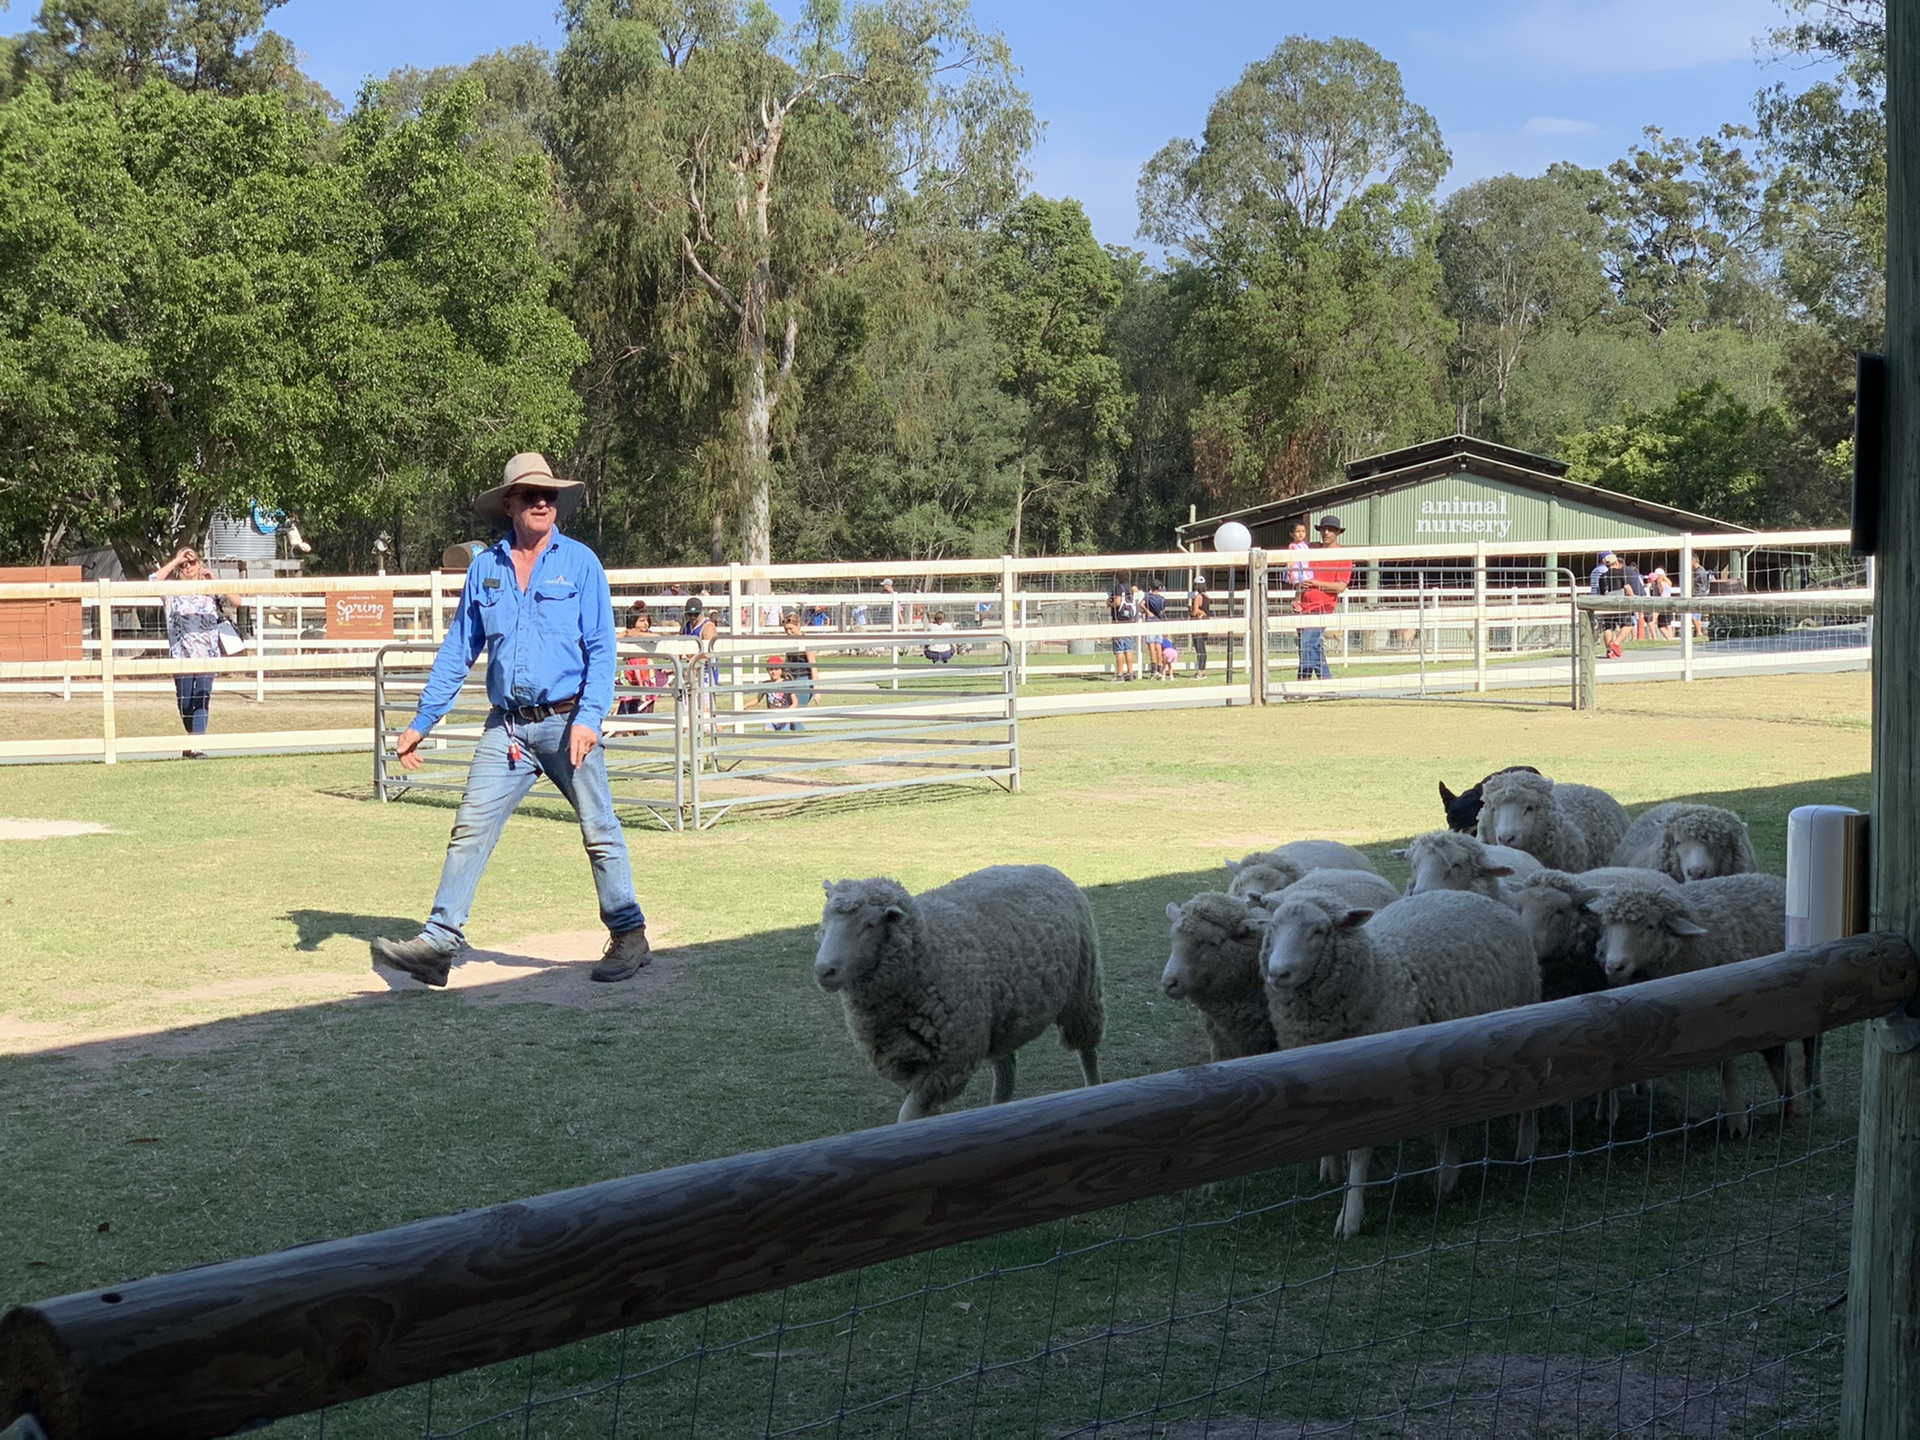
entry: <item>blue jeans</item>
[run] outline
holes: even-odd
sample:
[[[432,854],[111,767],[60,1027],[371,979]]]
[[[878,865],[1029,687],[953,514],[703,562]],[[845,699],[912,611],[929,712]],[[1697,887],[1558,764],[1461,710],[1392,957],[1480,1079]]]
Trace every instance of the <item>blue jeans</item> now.
[[[509,765],[510,734],[498,710],[490,714],[472,759],[466,788],[457,812],[440,882],[423,936],[450,953],[465,944],[463,930],[482,874],[506,821],[537,780],[534,761],[575,808],[593,872],[601,919],[611,932],[622,933],[646,923],[636,897],[624,832],[614,812],[602,746],[595,746],[577,769],[570,762],[567,746],[573,716],[564,713],[530,725],[513,723],[522,753],[517,763]]]
[[[211,674],[175,675],[174,681],[178,711],[185,731],[191,735],[204,735],[207,731],[211,695],[214,678]]]
[[[1324,645],[1325,628],[1302,628],[1299,633],[1298,679],[1331,678],[1331,670],[1325,656]]]

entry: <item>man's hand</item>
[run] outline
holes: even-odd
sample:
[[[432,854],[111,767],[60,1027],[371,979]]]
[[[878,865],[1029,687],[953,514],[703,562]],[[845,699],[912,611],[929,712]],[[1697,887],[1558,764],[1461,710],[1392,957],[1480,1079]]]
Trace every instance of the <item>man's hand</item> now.
[[[403,769],[411,771],[420,768],[424,762],[423,757],[417,751],[424,737],[418,730],[410,727],[401,734],[396,743],[397,756]]]
[[[569,757],[571,765],[577,768],[599,742],[600,736],[592,729],[577,722],[570,726],[568,740]]]

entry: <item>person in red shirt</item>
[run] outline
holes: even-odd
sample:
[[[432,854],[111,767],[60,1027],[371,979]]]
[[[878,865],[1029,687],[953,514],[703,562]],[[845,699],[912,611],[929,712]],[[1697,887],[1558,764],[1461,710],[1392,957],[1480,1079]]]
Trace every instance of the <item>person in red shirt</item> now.
[[[1331,614],[1336,610],[1339,597],[1351,584],[1352,566],[1350,561],[1325,558],[1328,551],[1337,550],[1344,527],[1337,516],[1329,514],[1319,520],[1319,551],[1306,577],[1297,586],[1295,610],[1303,614]],[[1331,679],[1331,671],[1324,652],[1324,628],[1304,628],[1300,631],[1298,677],[1302,680],[1314,678]]]

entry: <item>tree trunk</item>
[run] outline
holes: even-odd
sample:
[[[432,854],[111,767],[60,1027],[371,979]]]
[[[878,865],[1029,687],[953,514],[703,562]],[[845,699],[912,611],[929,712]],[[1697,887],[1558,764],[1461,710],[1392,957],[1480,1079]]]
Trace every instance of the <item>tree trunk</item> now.
[[[1026,480],[1027,468],[1027,458],[1023,453],[1019,468],[1019,479],[1017,484],[1010,550],[1010,555],[1014,558],[1021,558],[1023,541],[1022,535],[1024,508],[1027,496]]]

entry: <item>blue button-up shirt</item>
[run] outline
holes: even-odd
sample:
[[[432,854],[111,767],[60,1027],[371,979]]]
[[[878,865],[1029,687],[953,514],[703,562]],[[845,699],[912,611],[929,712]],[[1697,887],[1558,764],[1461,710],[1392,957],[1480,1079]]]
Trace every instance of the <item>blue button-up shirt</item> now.
[[[616,662],[616,631],[608,581],[602,564],[589,548],[556,532],[536,558],[527,590],[520,589],[507,536],[474,558],[468,570],[459,605],[423,691],[410,727],[424,735],[448,712],[483,645],[487,652],[486,691],[493,706],[514,707],[579,700],[573,721],[599,733],[612,704]]]

